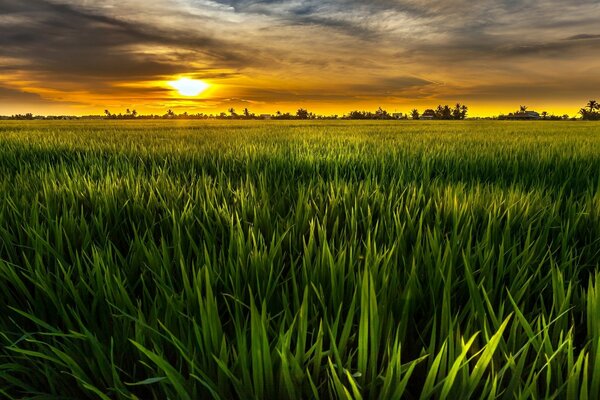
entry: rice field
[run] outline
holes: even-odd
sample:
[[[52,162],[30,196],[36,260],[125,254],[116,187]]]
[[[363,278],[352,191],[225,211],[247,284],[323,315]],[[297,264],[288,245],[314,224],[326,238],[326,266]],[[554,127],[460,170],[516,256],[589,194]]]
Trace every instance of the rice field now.
[[[0,399],[480,399],[597,399],[600,388],[600,123],[570,122],[411,122],[325,122],[58,121],[54,122],[0,122]]]

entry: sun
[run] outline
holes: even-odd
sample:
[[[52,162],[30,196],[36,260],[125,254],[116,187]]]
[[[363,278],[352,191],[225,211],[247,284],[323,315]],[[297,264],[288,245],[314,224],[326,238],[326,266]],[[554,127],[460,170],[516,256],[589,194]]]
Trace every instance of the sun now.
[[[206,90],[210,86],[205,82],[200,80],[196,80],[187,78],[180,78],[179,80],[173,81],[168,82],[171,87],[178,91],[179,94],[183,96],[188,96],[190,97],[197,96]]]

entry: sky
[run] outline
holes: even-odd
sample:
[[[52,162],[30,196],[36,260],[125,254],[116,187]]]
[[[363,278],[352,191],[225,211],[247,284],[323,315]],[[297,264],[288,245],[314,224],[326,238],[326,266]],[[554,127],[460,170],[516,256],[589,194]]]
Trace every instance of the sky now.
[[[523,104],[536,111],[573,115],[591,99],[600,99],[600,2],[596,0],[445,0],[291,0],[0,0],[0,115],[29,112],[36,114],[102,114],[106,108],[113,113],[135,108],[140,113],[164,114],[167,110],[210,113],[245,108],[257,113],[292,112],[301,107],[323,114],[343,114],[354,109],[373,110],[380,106],[391,112],[403,112],[459,102],[469,105],[471,115],[483,116],[511,112]],[[203,80],[210,87],[197,96],[182,96],[168,84],[180,78]]]

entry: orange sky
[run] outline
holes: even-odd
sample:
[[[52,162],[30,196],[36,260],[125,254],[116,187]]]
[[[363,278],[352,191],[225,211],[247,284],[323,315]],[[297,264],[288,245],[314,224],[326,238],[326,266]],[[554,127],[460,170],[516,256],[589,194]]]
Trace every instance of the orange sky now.
[[[175,0],[168,2],[156,0],[0,0],[0,115],[29,112],[37,114],[101,114],[106,109],[119,113],[128,108],[143,113],[163,114],[169,107],[177,112],[218,113],[232,107],[258,113],[291,112],[300,107],[319,113],[343,114],[354,109],[375,110],[379,105],[390,111],[403,112],[459,102],[469,104],[471,117],[513,112],[520,104],[539,111],[573,115],[590,99],[600,97],[600,35],[595,34],[600,16],[600,5],[597,1],[519,0],[490,1],[374,0],[367,2],[356,0]],[[211,87],[196,97],[183,97],[167,83],[182,76],[206,81]]]

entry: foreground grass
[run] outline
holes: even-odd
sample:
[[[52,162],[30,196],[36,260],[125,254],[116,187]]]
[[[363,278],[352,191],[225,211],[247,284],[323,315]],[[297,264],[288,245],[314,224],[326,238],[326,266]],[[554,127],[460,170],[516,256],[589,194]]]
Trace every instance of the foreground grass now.
[[[52,399],[345,398],[395,399],[404,398],[597,398],[600,385],[600,123],[336,123],[48,122],[0,124],[0,397]]]

